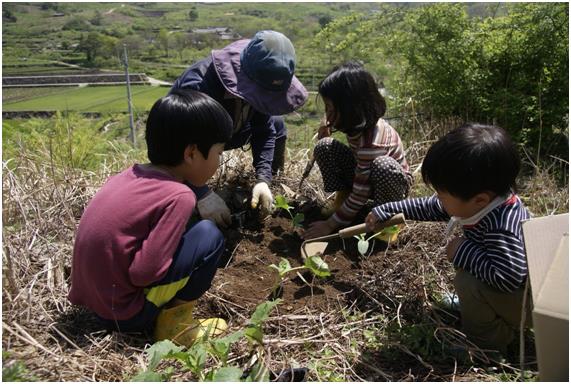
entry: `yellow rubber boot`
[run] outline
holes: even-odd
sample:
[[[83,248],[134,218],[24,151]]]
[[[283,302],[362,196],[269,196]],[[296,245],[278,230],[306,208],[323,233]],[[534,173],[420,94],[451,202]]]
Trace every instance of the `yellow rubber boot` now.
[[[200,319],[195,319],[193,315],[193,311],[197,301],[190,301],[190,302],[170,308],[162,309],[156,321],[154,335],[155,341],[169,339],[181,345],[188,346],[192,345],[196,340],[207,334],[209,338],[218,335],[224,332],[228,327],[226,321],[220,318]]]
[[[398,238],[398,234],[403,227],[402,223],[388,227],[384,228],[376,235],[375,236],[376,239],[387,242],[387,243],[391,243],[395,242]]]
[[[333,202],[328,201],[326,205],[321,210],[321,214],[328,217],[334,214],[341,206],[350,194],[350,191],[336,191],[335,193],[335,197]]]

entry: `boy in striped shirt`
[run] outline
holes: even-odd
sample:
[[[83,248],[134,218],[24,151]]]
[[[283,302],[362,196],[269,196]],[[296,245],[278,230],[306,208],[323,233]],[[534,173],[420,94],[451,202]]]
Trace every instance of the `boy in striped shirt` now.
[[[521,223],[531,216],[513,191],[520,166],[518,151],[504,130],[498,127],[474,124],[467,124],[448,133],[430,148],[423,162],[422,169],[423,182],[435,189],[436,194],[430,197],[415,198],[383,204],[374,208],[366,220],[369,229],[373,230],[378,223],[402,212],[407,219],[426,221],[448,221],[447,236],[458,226],[462,227],[463,235],[452,238],[446,245],[446,255],[456,268],[454,284],[460,303],[463,330],[469,338],[482,348],[495,350],[505,354],[507,345],[514,339],[514,331],[520,324],[525,284],[528,274]]]

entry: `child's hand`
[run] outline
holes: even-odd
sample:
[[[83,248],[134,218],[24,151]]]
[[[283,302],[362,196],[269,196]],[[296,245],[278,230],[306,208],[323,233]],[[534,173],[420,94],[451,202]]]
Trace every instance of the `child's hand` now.
[[[466,239],[462,236],[457,236],[449,241],[446,247],[446,251],[447,259],[451,262],[452,262],[458,248]]]
[[[318,131],[317,139],[319,140],[325,137],[329,137],[331,135],[330,126],[331,126],[329,122],[327,121],[327,117],[323,116],[320,122],[320,125]]]
[[[378,217],[372,212],[370,212],[367,216],[365,220],[366,226],[368,231],[370,232],[374,232],[377,225],[379,221]]]
[[[311,223],[308,229],[302,232],[302,239],[312,239],[318,237],[325,236],[331,234],[337,227],[334,221],[328,220],[322,220],[324,221],[319,221]]]

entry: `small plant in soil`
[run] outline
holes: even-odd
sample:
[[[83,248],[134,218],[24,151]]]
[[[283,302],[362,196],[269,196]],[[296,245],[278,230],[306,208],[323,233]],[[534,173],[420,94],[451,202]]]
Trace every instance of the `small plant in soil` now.
[[[386,235],[390,236],[399,231],[398,224],[393,226],[384,228],[380,232],[375,233],[367,238],[365,233],[353,236],[358,240],[357,247],[358,252],[364,257],[369,249],[369,241],[379,235]],[[372,248],[371,251],[372,253]]]
[[[235,382],[244,381],[269,381],[270,377],[269,370],[264,363],[264,355],[262,323],[267,319],[275,306],[281,303],[281,299],[272,301],[267,301],[258,305],[246,327],[224,337],[216,338],[210,338],[206,335],[187,348],[176,345],[171,340],[165,340],[154,343],[146,352],[149,362],[147,369],[133,377],[130,381],[169,381],[174,372],[174,367],[168,367],[160,372],[157,368],[162,360],[178,360],[186,370],[192,372],[196,381],[231,381]],[[232,345],[244,337],[248,340],[250,352],[249,361],[254,363],[245,369],[234,364],[230,366],[228,359]],[[211,367],[207,367],[206,362],[212,363]]]
[[[286,199],[283,195],[276,195],[275,200],[275,207],[280,208],[287,211],[291,218],[292,223],[292,227],[301,227],[301,224],[304,220],[304,213],[296,213],[294,216],[291,211],[295,208],[289,205]]]
[[[305,258],[304,266],[292,267],[288,259],[282,258],[278,265],[272,264],[269,267],[278,271],[278,279],[272,289],[272,297],[278,297],[283,289],[283,284],[286,280],[287,275],[291,272],[300,270],[307,269],[315,276],[321,278],[330,276],[331,274],[328,264],[320,257],[316,255]],[[304,281],[305,279],[299,275]]]

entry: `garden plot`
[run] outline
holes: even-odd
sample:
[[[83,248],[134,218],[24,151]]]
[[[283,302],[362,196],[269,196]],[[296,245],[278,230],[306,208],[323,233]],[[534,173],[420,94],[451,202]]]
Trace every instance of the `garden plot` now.
[[[497,380],[497,373],[505,372],[505,379],[517,378],[517,368],[492,362],[483,367],[456,360],[448,351],[452,342],[470,346],[454,326],[458,321],[457,314],[438,310],[434,305],[451,286],[453,272],[443,253],[442,232],[445,225],[433,223],[408,223],[394,244],[387,245],[376,242],[370,256],[364,257],[357,251],[357,239],[331,241],[322,258],[328,265],[331,276],[320,278],[305,269],[289,273],[282,282],[281,301],[257,327],[258,344],[243,338],[232,343],[224,361],[211,356],[203,360],[204,367],[197,374],[173,359],[150,360],[145,356],[153,339],[145,335],[104,332],[88,311],[70,305],[67,298],[74,231],[84,206],[104,180],[91,173],[50,173],[48,164],[22,167],[17,174],[7,169],[2,186],[10,198],[4,206],[7,221],[5,288],[3,292],[3,347],[37,379],[45,381],[107,381],[128,380],[150,368],[172,381],[194,381],[216,369],[237,369],[247,375],[251,373],[254,357],[275,375],[290,368],[299,368],[307,381]],[[247,153],[234,150],[238,158],[228,160],[215,177],[211,186],[225,196],[235,213],[242,212],[242,225],[225,230],[226,248],[210,290],[199,301],[196,314],[201,317],[217,316],[227,319],[230,336],[249,328],[256,309],[270,300],[279,275],[272,266],[286,258],[293,268],[303,265],[300,252],[302,240],[288,213],[279,209],[266,219],[247,209],[251,183],[255,180]],[[304,226],[320,217],[319,207],[325,197],[318,172],[313,170],[298,197],[287,197],[293,214],[304,213]],[[284,193],[281,183],[295,189],[307,158],[295,155],[286,166],[285,174],[272,182],[273,195]],[[45,212],[41,215],[29,215],[25,212]]]

